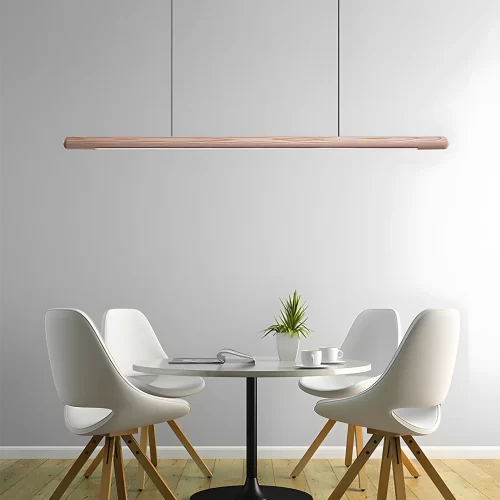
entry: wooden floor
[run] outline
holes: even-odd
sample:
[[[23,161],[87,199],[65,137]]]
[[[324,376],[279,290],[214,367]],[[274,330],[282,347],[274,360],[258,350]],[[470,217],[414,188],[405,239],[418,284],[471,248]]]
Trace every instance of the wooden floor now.
[[[31,499],[48,500],[71,464],[72,460],[0,460],[0,496],[2,500],[26,500]],[[297,479],[291,479],[289,475],[298,460],[259,460],[259,479],[262,484],[292,487],[310,492],[315,500],[326,500],[346,470],[342,460],[328,460],[318,459],[311,461]],[[458,500],[500,500],[500,460],[433,460],[434,465]],[[207,465],[213,470],[214,475],[211,480],[204,478],[192,460],[160,460],[158,469],[179,500],[187,500],[194,492],[212,487],[242,484],[244,469],[244,460],[206,460]],[[84,479],[81,475],[76,478],[63,498],[74,500],[98,498],[100,467],[91,479]],[[410,477],[405,469],[408,500],[430,500],[442,498],[426,475],[416,479]],[[351,488],[342,500],[376,499],[380,460],[369,460],[367,467],[368,487],[364,493]],[[142,494],[135,489],[136,461],[126,460],[127,485],[129,490],[128,499],[133,500],[138,497],[142,500],[162,498],[149,480]],[[388,499],[395,500],[394,490],[391,483]],[[113,487],[112,498],[116,500],[116,492]],[[418,470],[422,472],[421,468],[415,463]]]

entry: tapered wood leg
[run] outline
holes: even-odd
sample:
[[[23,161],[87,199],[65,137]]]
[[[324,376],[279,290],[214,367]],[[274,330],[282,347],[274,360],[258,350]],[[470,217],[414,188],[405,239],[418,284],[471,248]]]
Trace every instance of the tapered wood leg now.
[[[419,478],[420,474],[415,467],[411,461],[406,455],[403,451],[401,451],[402,459],[403,464],[409,472],[414,478]]]
[[[290,477],[294,478],[298,476],[302,471],[316,451],[332,429],[336,422],[332,420],[328,420],[325,425],[299,462],[292,472]]]
[[[114,456],[115,452],[115,440],[118,438],[106,436],[105,448],[105,453],[103,459],[103,466],[101,479],[99,500],[110,500],[112,477]]]
[[[127,491],[123,459],[121,439],[115,437],[115,444],[114,451],[115,455],[114,460],[114,469],[116,485],[117,494],[118,500],[127,500]]]
[[[213,477],[211,472],[196,451],[188,439],[174,420],[172,420],[167,422],[174,433],[184,447],[187,451],[202,473],[208,478]]]
[[[346,473],[330,496],[328,500],[340,500],[361,469],[373,453],[383,438],[381,435],[373,435]]]
[[[85,478],[89,478],[95,471],[96,469],[102,461],[104,456],[104,448],[101,449],[101,450],[92,462],[91,464],[85,472],[84,475]]]
[[[406,492],[404,480],[403,464],[401,452],[400,437],[391,437],[391,447],[393,448],[392,455],[392,461],[394,481],[396,497],[396,500],[406,500]]]
[[[348,428],[346,444],[345,460],[345,464],[347,468],[348,467],[352,464],[353,450],[354,446],[354,442],[355,426],[351,424],[348,424]]]
[[[413,437],[409,436],[403,436],[404,440],[422,467],[433,482],[443,497],[447,500],[456,500],[454,496],[429,460],[415,441]]]
[[[140,439],[140,446],[143,452],[147,454],[149,427],[147,426],[141,428]],[[138,490],[141,491],[144,489],[146,478],[146,474],[141,466],[139,461],[138,463],[137,486]]]
[[[151,461],[154,466],[157,467],[158,463],[157,445],[156,438],[155,426],[151,425],[150,427],[149,425],[149,441]]]
[[[363,448],[363,432],[362,427],[355,426],[355,430],[356,450],[357,454],[359,455]],[[365,492],[367,485],[366,470],[363,466],[358,474],[359,486],[360,490]]]
[[[88,459],[93,452],[101,441],[103,436],[93,436],[87,445],[72,466],[52,495],[51,494],[50,500],[57,500],[61,498],[73,480],[77,475],[85,464]]]
[[[384,440],[384,445],[381,466],[380,472],[378,489],[377,496],[377,500],[386,500],[387,498],[391,466],[392,459],[392,455],[391,438],[387,437]]]
[[[123,439],[127,445],[139,462],[142,467],[155,485],[163,497],[168,500],[177,500],[173,493],[163,479],[159,474],[145,453],[144,453],[139,445],[132,435],[127,436],[123,436]]]

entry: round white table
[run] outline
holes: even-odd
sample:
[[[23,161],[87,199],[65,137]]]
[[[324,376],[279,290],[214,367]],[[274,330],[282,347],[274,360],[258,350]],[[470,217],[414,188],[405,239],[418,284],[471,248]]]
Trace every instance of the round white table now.
[[[247,409],[246,464],[246,480],[244,486],[234,486],[214,488],[198,492],[191,496],[191,500],[313,500],[310,494],[290,488],[271,486],[260,486],[257,479],[257,377],[293,377],[358,374],[369,371],[371,367],[370,363],[347,359],[341,364],[330,365],[326,368],[295,368],[294,363],[265,359],[257,359],[255,364],[232,360],[228,360],[223,364],[169,364],[167,358],[160,358],[140,362],[133,365],[134,370],[145,373],[163,375],[168,375],[214,377],[241,377],[246,378],[247,393],[246,398]]]

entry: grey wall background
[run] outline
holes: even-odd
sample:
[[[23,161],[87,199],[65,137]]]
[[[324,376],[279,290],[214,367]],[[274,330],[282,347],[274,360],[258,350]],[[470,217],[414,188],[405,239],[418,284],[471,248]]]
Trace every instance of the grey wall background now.
[[[500,113],[500,3],[492,1],[420,0],[341,1],[341,134],[346,135],[448,135],[452,146],[446,151],[120,151],[98,152],[64,151],[61,143],[66,135],[170,135],[170,1],[151,0],[144,4],[128,1],[3,0],[0,4],[1,79],[0,84],[1,224],[0,445],[29,446],[80,444],[64,427],[62,408],[53,387],[44,339],[44,310],[53,307],[76,307],[87,311],[98,324],[103,311],[111,307],[136,307],[146,312],[169,355],[207,355],[227,346],[261,355],[274,355],[275,343],[258,335],[278,310],[278,298],[296,289],[308,299],[313,337],[302,345],[311,347],[341,342],[354,317],[365,307],[393,307],[400,311],[403,330],[422,308],[454,306],[462,312],[463,330],[456,374],[439,431],[423,441],[424,445],[499,445],[498,295],[499,265],[497,117]],[[337,134],[336,1],[174,0],[174,134]],[[308,445],[324,422],[313,411],[315,399],[300,392],[294,380],[264,380],[259,384],[261,446]],[[180,423],[195,445],[242,445],[244,441],[244,381],[208,379],[206,390],[189,399],[193,411]],[[339,425],[325,443],[343,445],[346,431]],[[169,431],[160,425],[158,437],[160,445],[177,444]]]

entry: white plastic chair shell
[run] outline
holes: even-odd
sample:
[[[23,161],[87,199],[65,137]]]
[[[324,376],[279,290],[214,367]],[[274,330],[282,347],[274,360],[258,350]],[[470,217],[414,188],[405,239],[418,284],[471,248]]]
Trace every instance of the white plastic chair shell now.
[[[367,389],[359,394],[347,398],[322,400],[316,403],[315,412],[326,418],[387,432],[417,436],[429,434],[435,431],[439,425],[441,416],[441,405],[448,393],[455,364],[459,340],[460,320],[459,313],[452,309],[423,311],[415,318],[388,367],[377,381]]]
[[[71,309],[53,309],[48,311],[45,316],[46,337],[51,368],[57,393],[61,401],[66,405],[65,412],[66,425],[72,432],[82,435],[106,434],[146,426],[177,419],[189,413],[190,407],[186,401],[152,396],[141,391],[131,384],[122,373],[109,352],[90,318],[82,311]]]
[[[345,358],[365,360],[371,362],[372,368],[368,374],[351,376],[342,376],[304,377],[299,382],[299,388],[309,394],[324,398],[341,398],[351,396],[363,391],[376,382],[388,365],[398,346],[400,325],[398,313],[392,309],[367,309],[358,315],[351,326],[341,347]]]
[[[106,345],[113,356],[117,364],[131,383],[142,390],[153,395],[176,398],[189,396],[200,392],[205,386],[204,378],[192,376],[151,375],[133,371],[134,362],[150,359],[168,357],[162,347],[148,319],[141,311],[134,309],[110,309],[103,314],[103,333]]]

